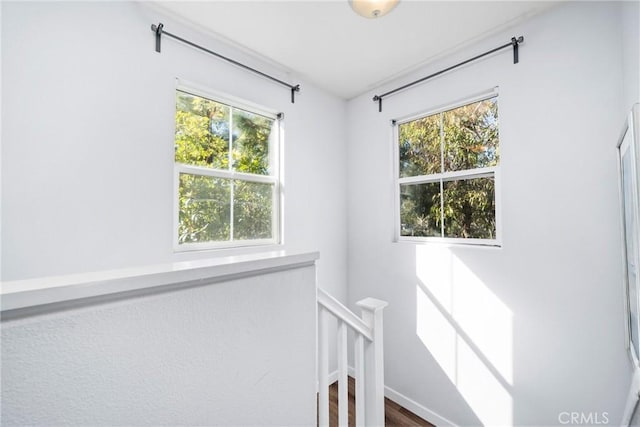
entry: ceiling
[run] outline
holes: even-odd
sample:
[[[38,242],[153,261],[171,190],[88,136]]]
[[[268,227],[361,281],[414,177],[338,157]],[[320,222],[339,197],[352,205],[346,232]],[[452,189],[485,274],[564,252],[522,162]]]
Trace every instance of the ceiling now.
[[[366,19],[354,13],[347,0],[295,1],[264,1],[166,1],[155,3],[156,7],[180,19],[196,25],[224,40],[278,64],[296,75],[342,98],[350,99],[392,79],[396,78],[466,45],[473,41],[509,27],[552,6],[556,2],[526,1],[432,1],[401,0],[397,7],[386,16],[376,19]]]

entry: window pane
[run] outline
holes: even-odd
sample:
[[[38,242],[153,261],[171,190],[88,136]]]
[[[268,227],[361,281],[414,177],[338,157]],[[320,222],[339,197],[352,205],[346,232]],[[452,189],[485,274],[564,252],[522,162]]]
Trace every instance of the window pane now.
[[[204,166],[220,169],[228,169],[229,161],[228,157],[229,151],[229,121],[230,107],[210,100],[176,90],[176,117],[175,140],[175,161],[184,164]]]
[[[441,172],[441,141],[440,130],[441,114],[426,117],[399,125],[399,167],[400,177],[405,177],[432,174]]]
[[[488,178],[478,178],[449,181],[445,181],[443,185],[444,193],[444,237],[467,238],[495,239],[496,235],[495,202],[495,182],[494,177]]]
[[[441,213],[440,186],[439,182],[405,185],[400,185],[400,204],[401,236],[419,236],[423,237],[434,236],[441,236],[441,223],[440,219]]]
[[[443,113],[444,147],[444,171],[456,171],[495,166],[499,163],[499,147],[497,97],[461,107]]]
[[[230,180],[226,179],[181,173],[179,179],[179,215],[178,240],[180,244],[196,242],[227,241],[230,235],[230,207],[231,203]]]
[[[241,110],[233,109],[233,169],[240,172],[264,175],[269,175],[269,143],[275,120]]]
[[[256,183],[235,180],[234,185],[234,240],[268,239],[272,237],[272,226],[273,184]]]

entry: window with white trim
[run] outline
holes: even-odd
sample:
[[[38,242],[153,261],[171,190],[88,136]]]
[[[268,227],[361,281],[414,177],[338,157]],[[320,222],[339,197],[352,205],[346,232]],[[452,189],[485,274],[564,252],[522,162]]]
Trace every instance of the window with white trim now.
[[[484,97],[418,117],[396,122],[395,130],[397,171],[397,209],[398,213],[397,240],[437,240],[449,242],[499,245],[499,232],[496,199],[499,174],[499,144],[497,95],[493,93]]]
[[[176,89],[175,142],[175,182],[176,192],[175,235],[176,249],[182,250],[255,245],[279,243],[279,215],[280,191],[278,154],[280,135],[278,115],[231,103],[187,89]]]

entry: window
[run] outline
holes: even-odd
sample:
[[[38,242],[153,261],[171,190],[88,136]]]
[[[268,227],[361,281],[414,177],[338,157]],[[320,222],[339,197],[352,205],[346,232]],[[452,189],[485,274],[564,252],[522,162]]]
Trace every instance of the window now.
[[[496,187],[499,170],[498,102],[496,94],[492,94],[471,103],[398,123],[396,128],[398,179],[397,183],[399,220],[397,235],[400,240],[438,240],[451,242],[499,245],[496,209]]]
[[[176,94],[175,137],[175,172],[177,199],[175,228],[177,248],[181,250],[279,243],[278,221],[280,188],[278,174],[279,122],[276,115],[237,107],[196,94],[189,90],[177,89]]]

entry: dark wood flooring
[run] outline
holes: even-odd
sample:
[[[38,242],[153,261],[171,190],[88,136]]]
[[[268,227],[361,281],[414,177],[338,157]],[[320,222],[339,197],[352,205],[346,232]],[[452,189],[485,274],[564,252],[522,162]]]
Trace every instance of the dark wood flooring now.
[[[385,397],[385,426],[388,427],[424,427],[435,427],[430,423]],[[336,382],[330,386],[329,393],[330,417],[330,427],[338,427],[338,383]],[[355,379],[349,376],[349,389],[348,393],[349,407],[349,419],[348,421],[349,427],[355,426]]]

